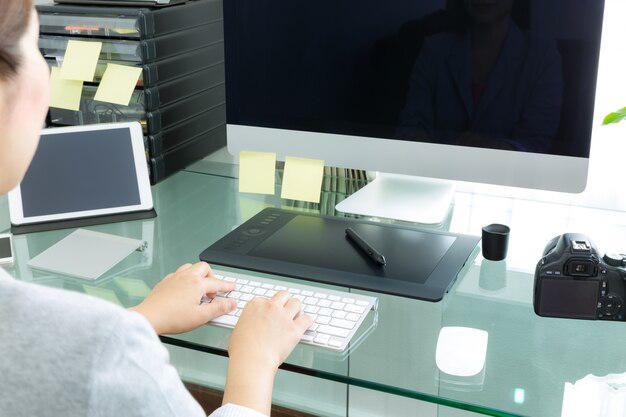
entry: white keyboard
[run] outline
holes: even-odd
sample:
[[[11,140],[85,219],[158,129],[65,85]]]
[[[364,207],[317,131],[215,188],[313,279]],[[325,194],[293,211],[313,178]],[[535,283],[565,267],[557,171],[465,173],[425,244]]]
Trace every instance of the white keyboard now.
[[[254,275],[212,270],[218,279],[236,283],[236,289],[226,294],[217,295],[220,297],[232,298],[238,301],[237,309],[229,314],[218,317],[207,323],[214,325],[231,328],[235,326],[241,313],[247,302],[256,297],[270,298],[278,291],[285,290],[301,301],[303,311],[313,318],[314,323],[305,333],[301,339],[300,343],[318,346],[338,351],[342,351],[346,349],[370,310],[376,310],[378,299],[374,297],[338,291],[312,286],[263,278]],[[203,302],[210,302],[209,298],[203,298]]]

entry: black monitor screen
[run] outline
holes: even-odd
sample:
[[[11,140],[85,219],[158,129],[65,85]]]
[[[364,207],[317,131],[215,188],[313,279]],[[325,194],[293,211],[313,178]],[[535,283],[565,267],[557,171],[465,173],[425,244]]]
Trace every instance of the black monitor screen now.
[[[233,0],[224,2],[224,10],[228,123],[234,124],[383,138],[390,138],[573,156],[588,157],[604,2],[584,0],[503,0],[477,2],[469,0],[326,0],[304,1],[278,0]]]

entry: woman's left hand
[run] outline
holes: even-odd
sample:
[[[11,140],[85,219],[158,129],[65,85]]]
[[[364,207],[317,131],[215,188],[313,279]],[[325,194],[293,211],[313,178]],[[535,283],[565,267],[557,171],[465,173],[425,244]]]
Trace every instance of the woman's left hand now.
[[[163,280],[158,283],[140,304],[129,309],[144,315],[152,325],[158,334],[173,334],[186,332],[206,323],[214,318],[232,311],[236,308],[236,300],[215,297],[219,293],[225,293],[235,289],[235,284],[219,280],[215,278],[209,265],[203,261],[193,264],[185,264],[181,266],[173,273],[167,275]],[[201,300],[205,295],[214,301],[201,304]]]

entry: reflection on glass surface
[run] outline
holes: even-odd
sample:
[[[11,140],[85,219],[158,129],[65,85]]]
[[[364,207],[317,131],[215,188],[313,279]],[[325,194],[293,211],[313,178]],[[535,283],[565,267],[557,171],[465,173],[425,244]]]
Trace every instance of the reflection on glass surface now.
[[[497,291],[506,287],[507,283],[507,271],[506,260],[498,261],[490,261],[484,258],[480,266],[479,281],[479,287],[484,290],[491,291]]]
[[[626,372],[621,374],[611,374],[604,376],[597,376],[590,374],[572,384],[573,383],[565,383],[563,399],[563,405],[561,417],[621,417],[626,415]]]
[[[523,404],[525,400],[525,390],[522,388],[516,388],[514,391],[514,396],[513,396],[515,404]]]

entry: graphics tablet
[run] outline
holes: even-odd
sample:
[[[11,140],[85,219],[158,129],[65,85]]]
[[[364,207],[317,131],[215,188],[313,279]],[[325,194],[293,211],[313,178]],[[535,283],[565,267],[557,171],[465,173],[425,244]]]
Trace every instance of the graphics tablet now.
[[[391,224],[384,224],[355,219],[319,215],[272,208],[267,208],[200,253],[200,259],[209,263],[286,276],[347,287],[431,301],[440,301],[467,262],[471,262],[478,252],[479,237]],[[348,227],[355,231],[370,245],[385,256],[386,262],[383,266],[376,262],[345,235]]]
[[[151,217],[155,216],[141,128],[140,123],[132,122],[42,129],[40,142],[32,162],[21,183],[7,195],[13,234],[26,232]]]

